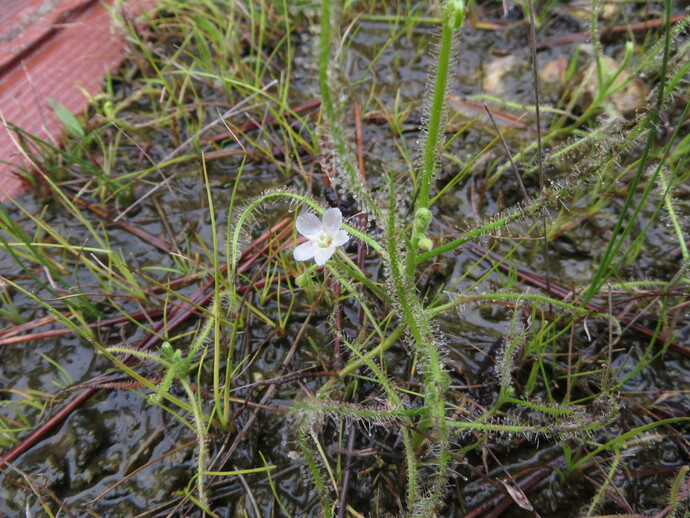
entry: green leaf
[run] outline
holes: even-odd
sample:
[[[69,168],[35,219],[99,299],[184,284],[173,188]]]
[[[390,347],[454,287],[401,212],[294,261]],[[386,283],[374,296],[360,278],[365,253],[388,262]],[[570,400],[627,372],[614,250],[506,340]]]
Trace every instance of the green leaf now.
[[[70,134],[79,139],[84,138],[85,134],[84,130],[81,124],[71,111],[54,98],[48,97],[47,100],[57,117]]]

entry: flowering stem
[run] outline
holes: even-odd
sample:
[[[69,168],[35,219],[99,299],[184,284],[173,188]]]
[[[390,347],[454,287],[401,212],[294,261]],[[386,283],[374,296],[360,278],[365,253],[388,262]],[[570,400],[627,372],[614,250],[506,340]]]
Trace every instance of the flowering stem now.
[[[449,434],[446,416],[444,396],[449,384],[449,378],[443,367],[438,344],[434,336],[427,314],[410,278],[405,270],[405,265],[415,261],[407,262],[404,251],[399,247],[396,219],[396,212],[392,206],[389,211],[385,230],[386,242],[389,253],[390,276],[401,315],[412,337],[416,349],[420,354],[424,379],[424,407],[426,411],[418,424],[419,429],[423,432],[431,429],[435,432],[438,449],[436,456],[436,476],[429,496],[420,501],[423,506],[428,508],[429,514],[433,513],[447,480],[450,455],[449,448]],[[424,438],[420,435],[415,434],[415,447]],[[391,191],[389,198],[393,204],[395,199],[392,192],[393,184],[389,184]]]
[[[443,128],[445,116],[445,98],[448,81],[449,64],[452,51],[452,40],[455,29],[454,23],[455,19],[456,2],[448,1],[444,8],[441,38],[436,73],[434,80],[433,93],[427,130],[427,137],[422,157],[422,171],[420,189],[417,208],[428,208],[429,201],[430,184],[437,165],[439,152],[443,141]]]
[[[433,80],[433,90],[430,109],[430,115],[427,127],[427,135],[422,155],[422,159],[419,192],[416,205],[416,213],[429,208],[430,186],[438,164],[438,159],[444,139],[444,130],[446,114],[446,105],[445,100],[449,74],[449,66],[452,53],[452,44],[454,32],[462,25],[464,18],[464,4],[462,0],[449,0],[444,6],[441,37],[436,70],[436,74]],[[415,259],[419,248],[419,242],[423,235],[416,231],[411,240],[408,268],[408,274],[411,274],[416,263]]]

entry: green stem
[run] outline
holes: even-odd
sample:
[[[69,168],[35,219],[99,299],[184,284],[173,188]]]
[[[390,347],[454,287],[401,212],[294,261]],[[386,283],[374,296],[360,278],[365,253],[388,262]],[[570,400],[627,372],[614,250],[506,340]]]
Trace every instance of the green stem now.
[[[220,339],[220,329],[221,319],[219,311],[220,303],[220,290],[221,284],[219,263],[217,235],[213,199],[205,160],[202,160],[202,167],[210,214],[212,242],[212,257],[215,280],[213,287],[214,293],[213,298],[212,313],[208,318],[213,319],[214,342],[213,377],[213,387],[214,401],[218,418],[224,430],[227,425],[227,416],[223,409],[221,398],[222,391],[220,385],[221,354]]]
[[[419,515],[433,515],[442,496],[447,480],[447,469],[451,456],[448,448],[449,440],[448,424],[446,418],[444,395],[448,385],[448,376],[444,370],[438,347],[433,335],[427,314],[410,278],[405,271],[406,258],[399,249],[395,207],[390,207],[386,224],[385,235],[389,258],[390,276],[400,316],[409,330],[415,345],[415,350],[419,352],[423,363],[422,370],[424,377],[424,406],[427,411],[418,424],[419,429],[423,432],[433,428],[436,437],[434,442],[437,449],[436,460],[436,475],[431,488],[426,497],[419,501],[421,508]],[[421,434],[414,434],[412,438],[416,448],[424,438]],[[391,182],[389,200],[394,203],[393,185]],[[407,502],[411,508],[415,505],[411,500]]]
[[[427,134],[422,156],[419,192],[415,208],[415,214],[421,209],[428,209],[431,183],[435,174],[444,140],[444,133],[446,114],[446,96],[454,32],[461,26],[464,19],[464,5],[462,1],[449,0],[444,7],[441,38],[435,77],[434,76],[429,120],[426,128]],[[422,233],[416,231],[410,242],[407,269],[407,274],[411,276],[417,263],[415,259],[419,249],[419,241],[423,237]]]
[[[439,153],[442,145],[445,114],[445,99],[448,80],[450,59],[452,54],[452,42],[457,22],[456,17],[459,11],[464,18],[464,8],[456,2],[448,1],[444,8],[442,29],[436,73],[434,80],[433,92],[425,145],[422,156],[422,164],[420,192],[416,208],[429,208],[429,198],[430,186],[438,161]]]

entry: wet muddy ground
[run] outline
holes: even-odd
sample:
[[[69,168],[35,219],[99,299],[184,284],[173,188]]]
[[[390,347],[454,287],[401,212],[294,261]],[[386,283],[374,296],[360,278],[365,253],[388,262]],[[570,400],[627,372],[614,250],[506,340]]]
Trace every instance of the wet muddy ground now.
[[[195,434],[171,414],[146,402],[145,392],[119,374],[6,468],[0,489],[2,514],[44,516],[38,493],[56,513],[61,501],[64,516],[163,516],[202,515],[191,507],[174,508],[196,469]],[[243,426],[256,420],[239,442],[225,470],[275,465],[271,484],[265,475],[223,478],[210,487],[219,516],[281,516],[276,496],[293,516],[318,516],[322,512],[303,466],[294,460],[295,431],[290,409],[308,393],[315,393],[329,378],[321,373],[334,361],[327,298],[316,304],[299,292],[285,292],[279,302],[256,289],[246,299],[275,321],[291,306],[290,317],[283,330],[249,314],[234,356],[253,359],[234,381],[233,397],[258,403],[270,388],[269,409],[240,412],[232,434],[211,433],[210,456],[227,453]],[[437,185],[440,190],[476,155],[482,157],[435,207],[434,233],[450,235],[517,203],[521,195],[510,173],[495,173],[507,161],[500,145],[482,153],[495,139],[495,128],[481,107],[489,95],[520,106],[534,104],[527,31],[518,12],[499,20],[500,10],[491,12],[497,28],[466,25],[462,34],[450,107],[449,135],[478,115],[479,119],[447,147]],[[353,97],[361,100],[367,182],[379,187],[383,171],[408,169],[399,146],[414,149],[420,137],[424,95],[436,29],[426,22],[410,27],[365,19],[353,22],[343,74],[352,85]],[[566,476],[563,440],[516,436],[485,437],[469,434],[457,438],[459,449],[477,441],[485,443],[457,462],[444,516],[533,516],[510,501],[490,480],[504,479],[508,472],[522,481],[530,503],[543,516],[582,516],[611,465],[611,458],[598,458]],[[612,383],[620,381],[617,416],[590,440],[600,443],[656,419],[689,416],[690,358],[627,328],[614,348],[600,356],[609,326],[602,320],[577,327],[570,340],[543,351],[553,357],[554,387],[534,386],[535,399],[564,389],[558,374],[566,368],[568,346],[582,355],[585,375],[574,391],[583,396],[607,369]],[[207,251],[212,241],[208,201],[198,161],[182,162],[161,172],[170,182],[127,213],[127,221],[174,246],[172,254],[93,214],[87,216],[131,267],[163,283],[209,267]],[[18,419],[11,402],[24,401],[28,394],[50,401],[42,412],[24,404],[24,437],[112,365],[84,340],[70,333],[1,346],[0,376],[4,419]],[[688,463],[688,424],[679,423],[642,434],[620,454],[625,456],[599,514],[656,514],[668,506],[669,487],[679,468]],[[494,360],[515,313],[503,305],[487,302],[466,305],[439,318],[456,396],[489,407],[495,394]],[[349,432],[356,436],[349,504],[367,517],[400,512],[402,460],[393,430],[354,422],[354,429],[336,422],[326,427],[324,443],[336,456]],[[553,237],[547,262],[528,245],[512,252],[511,263],[545,275],[567,287],[589,281],[595,259],[603,253],[619,205],[611,204],[590,215],[586,210],[595,202],[583,194],[569,210],[584,216]],[[504,290],[513,274],[513,289],[538,290],[515,273],[497,270],[485,277],[491,261],[478,262],[485,246],[502,255],[513,249],[511,242],[529,229],[516,223],[506,241],[486,237],[438,260],[424,272],[419,287],[429,293]],[[189,135],[174,135],[172,126],[151,126],[151,105],[144,96],[118,115],[133,128],[114,166],[120,176],[169,156]],[[236,198],[242,202],[270,188],[287,186],[325,197],[316,158],[305,153],[300,159],[286,155],[278,165],[254,156],[243,170]],[[621,278],[669,281],[678,270],[678,243],[668,226],[656,222],[646,231],[643,253],[621,273]],[[206,146],[208,175],[218,229],[224,229],[241,159],[235,152],[241,147],[230,138]],[[30,235],[42,233],[26,214],[38,214],[73,242],[96,247],[91,233],[45,193],[19,198],[22,208],[7,207],[7,215]],[[568,85],[560,83],[559,73],[579,52],[577,76],[584,82],[591,59],[586,45],[578,41],[539,51],[543,106],[556,106]],[[83,267],[62,273],[65,284],[86,294],[95,311],[91,323],[142,310],[141,302],[109,295]],[[305,25],[303,33],[291,35],[297,50],[289,106],[298,106],[316,99],[314,38]],[[23,268],[16,255],[0,251],[0,271],[44,300],[57,300],[65,288],[52,290],[45,271]],[[494,105],[499,127],[513,126],[506,138],[512,154],[535,140],[533,111]],[[26,295],[4,287],[3,307],[17,309],[17,322],[5,321],[3,330],[46,317],[47,311]],[[587,30],[586,21],[566,9],[556,11],[538,33],[539,41]],[[97,328],[101,344],[137,346],[148,334],[139,326],[124,323]],[[386,354],[391,376],[412,383],[410,351],[401,343]],[[278,202],[257,216],[250,233],[254,239],[295,209]],[[149,71],[126,64],[117,77],[116,100],[129,96]],[[202,82],[198,87],[209,123],[228,105],[217,90]],[[680,309],[669,340],[683,348],[690,346],[690,326],[685,309]],[[356,336],[362,317],[355,302],[342,303],[344,336]],[[605,54],[620,63],[626,33],[606,39]],[[169,56],[177,41],[154,32],[146,44]],[[83,181],[83,168],[72,163],[63,187],[74,194]],[[137,197],[107,202],[120,212],[153,186],[149,181],[131,186]],[[275,149],[280,138],[269,124],[253,136],[268,149]],[[276,385],[251,384],[308,368],[314,374]],[[651,86],[642,82],[619,103],[631,111]],[[666,127],[674,129],[686,98],[681,96],[666,110]],[[652,330],[657,326],[654,309],[641,312],[637,324]],[[390,115],[396,102],[405,109],[396,134],[391,132]],[[653,216],[657,199],[653,195],[639,217],[640,230]],[[549,169],[550,182],[567,181],[568,163]],[[148,299],[146,309],[161,308],[175,299],[162,293]],[[515,368],[516,384],[528,385],[532,375],[527,364]],[[626,4],[618,22],[639,22],[642,15]],[[385,274],[371,255],[366,270],[375,281]],[[161,373],[155,366],[144,363],[137,370],[153,380]],[[203,282],[197,281],[175,289],[189,298]],[[261,266],[245,272],[245,283],[262,278]],[[194,332],[199,319],[191,319],[174,333]],[[525,177],[526,189],[533,194],[539,187],[535,177]],[[204,265],[203,269],[179,259],[178,251]],[[31,333],[63,328],[56,323],[32,329]],[[315,110],[309,111],[303,123],[314,124]],[[542,124],[548,125],[554,114],[544,111]],[[640,361],[646,367],[628,378]],[[343,199],[344,210],[356,201]],[[525,309],[524,320],[535,316]]]

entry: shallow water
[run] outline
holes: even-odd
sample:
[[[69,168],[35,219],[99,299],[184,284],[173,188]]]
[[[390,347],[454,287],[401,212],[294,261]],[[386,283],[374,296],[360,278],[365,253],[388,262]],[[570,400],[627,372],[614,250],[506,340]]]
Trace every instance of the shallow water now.
[[[103,389],[9,467],[0,487],[1,510],[9,515],[42,515],[41,504],[23,480],[23,471],[58,498],[74,516],[165,516],[175,505],[174,492],[184,490],[196,468],[194,432],[160,409],[147,403],[140,393],[110,386]],[[360,21],[348,46],[345,74],[355,85],[354,94],[371,101],[363,105],[367,179],[377,189],[384,170],[406,171],[397,144],[413,148],[422,136],[417,128],[424,115],[422,105],[434,29],[423,24],[411,32],[392,30],[386,23]],[[549,466],[548,471],[529,491],[529,499],[542,516],[581,516],[596,490],[591,481],[601,467],[588,465],[564,481],[561,442],[513,437],[490,444],[504,468],[499,468],[481,446],[455,467],[458,474],[447,495],[448,516],[464,516],[499,493],[477,473],[484,470],[492,480]],[[602,442],[650,420],[639,408],[650,408],[665,416],[687,416],[690,359],[670,353],[660,356],[642,371],[625,380],[645,355],[648,341],[631,331],[625,333],[609,357],[614,380],[621,382],[620,414],[610,429],[592,438]],[[242,330],[235,357],[253,357],[250,367],[236,379],[234,396],[258,401],[268,387],[246,388],[253,381],[277,376],[304,322],[311,345],[304,341],[290,362],[288,372],[319,365],[322,358],[332,358],[332,337],[328,324],[330,310],[322,304],[310,318],[310,299],[301,295],[294,302],[286,292],[279,308],[296,303],[284,333],[253,317]],[[487,302],[467,305],[438,319],[444,335],[455,393],[489,407],[496,396],[494,361],[514,314],[510,308]],[[534,102],[525,31],[490,31],[466,27],[460,46],[454,94],[461,99],[487,93],[521,105]],[[67,335],[1,347],[0,386],[20,391],[29,389],[71,398],[70,385],[87,382],[110,366],[86,341]],[[173,188],[160,190],[127,216],[139,227],[178,246],[182,254],[210,269],[205,249],[212,241],[208,203],[197,163],[165,169]],[[255,467],[266,463],[278,466],[273,475],[278,497],[294,516],[320,516],[320,507],[303,465],[294,461],[295,417],[277,412],[258,412],[258,421],[233,455],[227,469]],[[349,502],[357,510],[397,512],[399,504],[390,489],[404,487],[403,460],[387,427],[354,422],[356,451]],[[522,197],[509,170],[492,183],[487,180],[489,165],[505,162],[505,151],[498,145],[484,157],[487,168],[477,167],[435,206],[434,232],[454,232],[519,202]],[[550,247],[548,265],[529,247],[518,248],[512,260],[570,286],[590,280],[593,259],[604,251],[616,207],[609,207],[559,235]],[[636,512],[650,512],[666,506],[669,482],[675,469],[687,461],[687,425],[683,436],[652,431],[634,450],[634,458],[625,462],[632,475],[621,481],[619,489]],[[488,266],[476,267],[477,256],[469,246],[442,258],[425,272],[420,285],[434,292],[490,292],[505,285],[504,273],[495,272],[478,282]],[[215,512],[224,517],[253,513],[254,503],[265,517],[279,514],[266,476],[247,476],[245,481],[230,477],[212,487]],[[109,243],[134,267],[162,282],[185,275],[185,262],[120,229],[108,228]],[[670,229],[657,224],[646,233],[645,252],[623,274],[667,281],[677,270],[676,259],[668,252],[678,246]],[[439,189],[457,174],[459,166],[494,140],[495,130],[485,115],[474,127],[455,140],[444,152],[453,160],[444,160],[438,180]],[[241,161],[235,156],[209,161],[208,172],[221,244],[228,219],[227,210]],[[306,188],[303,175],[289,175],[257,159],[243,169],[238,199],[247,200],[267,189],[286,186]],[[308,392],[317,392],[327,378],[314,376],[275,386],[268,405],[288,410]],[[148,334],[130,323],[98,330],[101,344],[134,346]],[[75,243],[98,246],[82,225],[56,211],[47,218]],[[0,258],[0,270],[46,300],[56,296],[48,288],[39,289],[7,253]],[[394,136],[377,112],[393,105],[398,88],[402,104],[410,107],[402,132]],[[392,375],[405,381],[414,360],[403,342],[385,357]],[[313,67],[295,71],[294,105],[314,97]],[[265,208],[251,227],[254,238],[293,209],[279,203]],[[520,113],[519,123],[526,126],[507,135],[511,153],[534,139],[532,114]],[[323,441],[334,459],[350,433],[348,424],[328,424]],[[607,333],[605,321],[574,328],[573,347],[594,356],[587,333]],[[343,334],[352,339],[362,325],[356,303],[343,303]],[[93,276],[83,268],[65,273],[65,283],[87,292],[98,289]],[[148,153],[159,160],[175,149],[167,134],[150,129],[147,139],[155,143]],[[9,293],[24,319],[33,321],[46,313],[21,294]],[[540,63],[569,60],[577,45],[563,45],[539,54]],[[276,321],[280,313],[276,302],[258,292],[247,299]],[[457,104],[450,123],[462,125],[482,111],[480,107]],[[212,456],[227,449],[235,437],[214,436],[209,446]],[[684,314],[676,328],[675,342],[687,345],[690,325]],[[103,294],[91,298],[104,319],[116,314]],[[44,202],[29,196],[19,201],[32,213],[41,212]],[[118,299],[122,312],[140,312],[141,304],[128,298]],[[510,242],[486,237],[479,244],[496,244],[499,254],[510,250]],[[591,373],[577,388],[582,396],[599,380]],[[383,278],[381,267],[371,258],[367,270],[375,281]],[[32,234],[34,226],[15,209],[9,214]],[[146,103],[131,108],[131,120],[146,119]],[[532,396],[544,399],[548,390],[563,391],[563,386],[545,387],[537,385]],[[541,100],[546,104],[557,101],[557,90],[546,86]],[[309,63],[311,42],[302,45],[297,63]],[[641,229],[650,217],[656,201],[652,197],[639,222]],[[138,370],[153,379],[161,375],[153,365],[144,365]],[[516,383],[528,384],[529,369],[515,370]],[[362,379],[362,393],[377,396],[379,388]],[[562,349],[553,348],[554,369],[563,367]],[[240,430],[253,413],[241,413],[234,428]],[[456,439],[463,447],[479,438],[470,434]],[[26,410],[30,423],[42,421],[36,410]],[[505,516],[522,516],[527,513],[512,505]],[[553,169],[551,179],[558,182],[568,171]],[[167,301],[163,295],[146,303],[156,308]],[[610,502],[601,509],[614,514],[620,509]],[[528,191],[534,194],[538,182],[526,179]],[[4,392],[5,401],[19,400],[17,393]],[[527,229],[515,224],[514,236],[524,235]],[[62,375],[42,354],[64,368]],[[197,285],[179,290],[189,297]],[[314,194],[320,197],[321,183],[313,183]],[[248,280],[262,275],[260,271],[248,271]],[[193,331],[198,322],[189,322],[184,330]],[[150,187],[139,185],[139,197]],[[224,150],[238,147],[229,140]],[[615,55],[619,41],[609,48]]]

